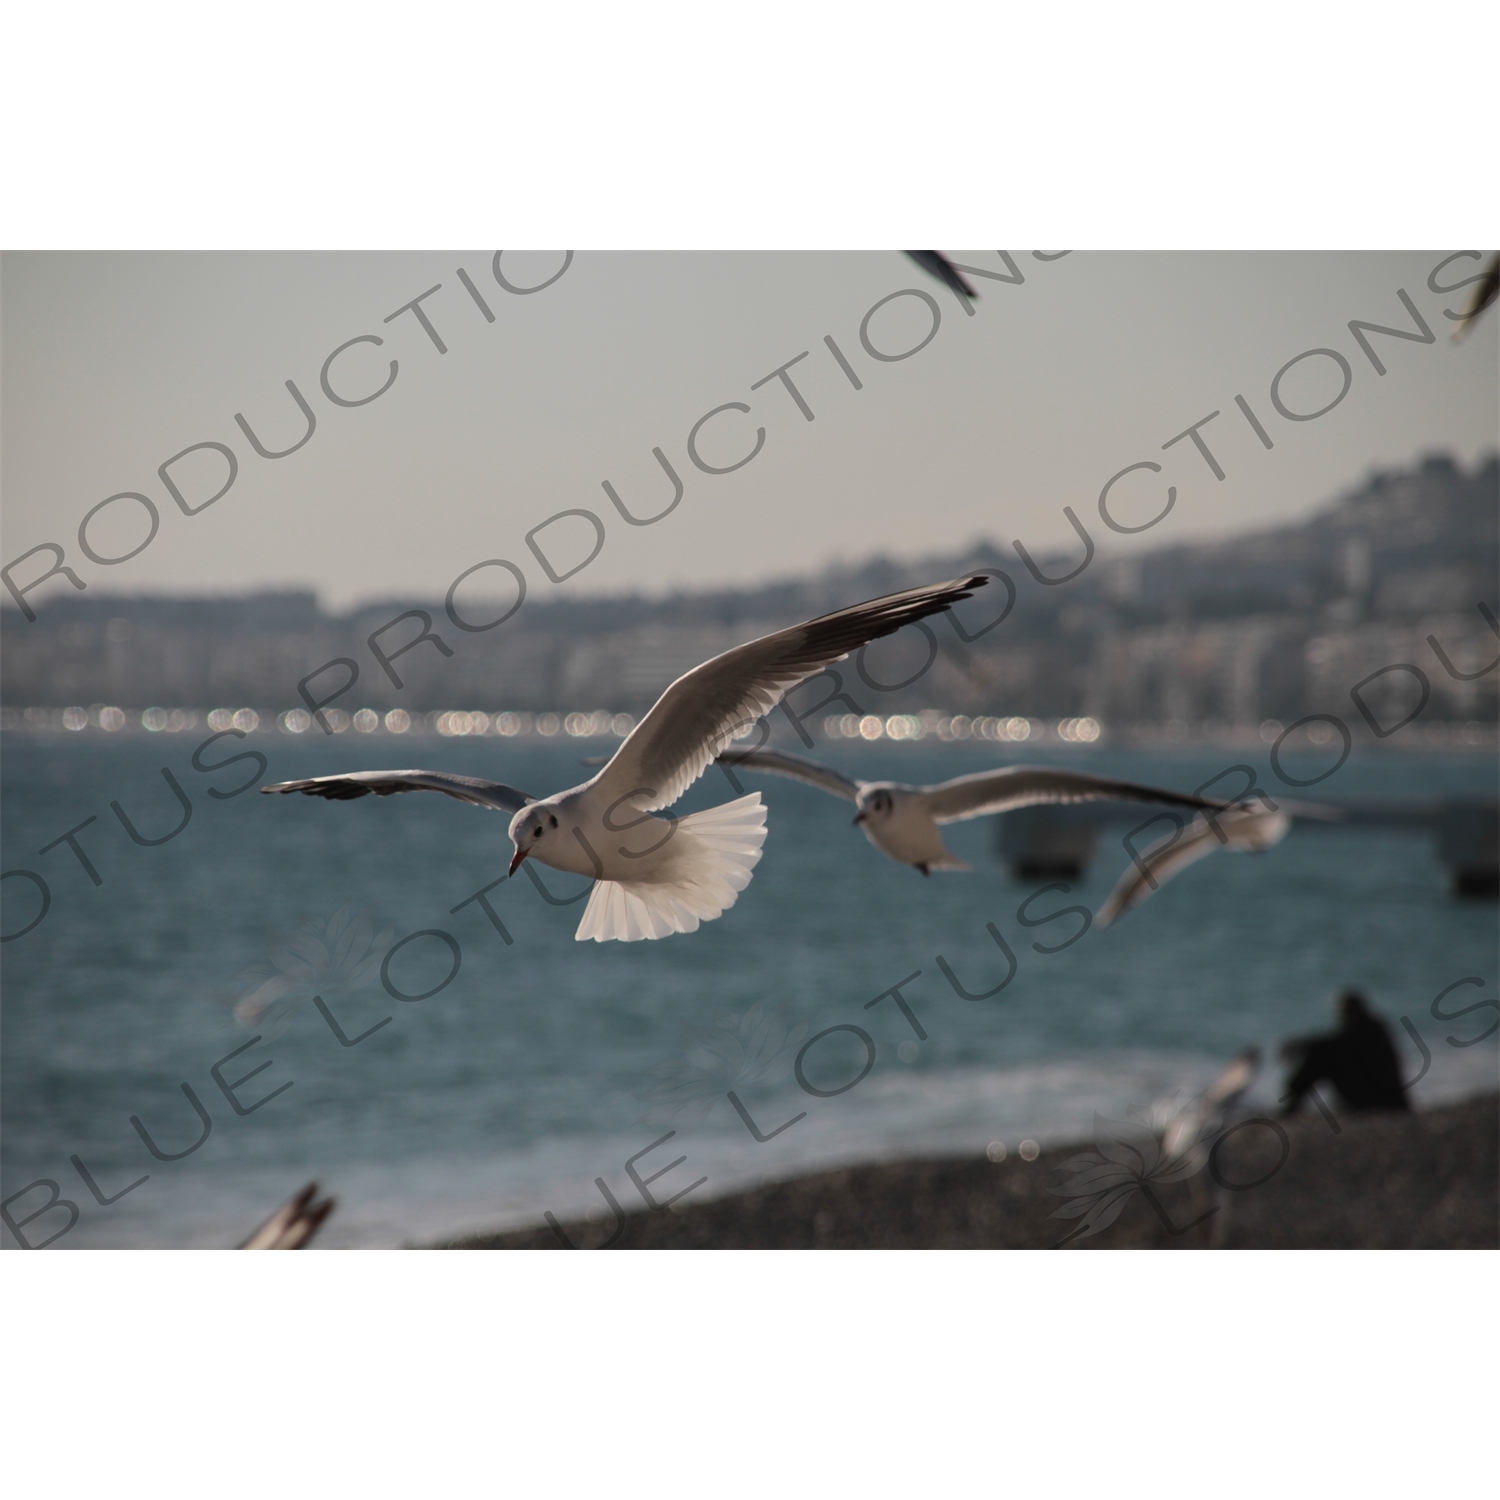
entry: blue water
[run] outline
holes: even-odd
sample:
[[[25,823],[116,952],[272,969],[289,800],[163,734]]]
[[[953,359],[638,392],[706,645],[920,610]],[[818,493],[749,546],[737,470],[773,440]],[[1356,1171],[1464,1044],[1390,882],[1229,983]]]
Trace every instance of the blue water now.
[[[1453,1008],[1495,992],[1497,908],[1452,897],[1430,833],[1298,827],[1266,856],[1215,856],[1192,868],[1115,926],[1044,956],[1080,926],[1071,916],[1028,930],[1016,910],[1034,888],[1012,882],[994,854],[990,820],[951,827],[948,841],[977,871],[924,879],[883,859],[849,824],[848,806],[791,782],[745,778],[771,805],[766,855],[736,907],[695,934],[630,945],[573,942],[583,903],[549,906],[522,875],[489,893],[514,942],[506,946],[477,904],[450,910],[506,870],[506,819],[433,795],[329,804],[304,798],[207,797],[244,779],[244,765],[204,776],[189,767],[193,737],[102,739],[14,733],[4,738],[4,867],[41,871],[54,893],[46,920],[3,953],[3,1183],[6,1196],[50,1178],[82,1212],[58,1246],[231,1245],[299,1183],[315,1175],[341,1199],[320,1244],[389,1246],[602,1208],[596,1176],[628,1207],[641,1205],[624,1162],[675,1125],[676,1137],[637,1165],[643,1176],[685,1155],[652,1189],[664,1198],[705,1176],[699,1197],[829,1163],[1087,1137],[1095,1110],[1115,1118],[1168,1092],[1200,1089],[1238,1048],[1325,1026],[1332,990],[1358,984],[1390,1019],[1408,1015],[1434,1056],[1417,1096],[1428,1103],[1496,1084],[1495,1043],[1452,1048],[1490,1023],[1493,1009],[1447,1023],[1428,1014],[1433,996],[1458,978],[1480,976],[1486,988],[1454,991]],[[806,1119],[757,1145],[721,1096],[707,1118],[640,1123],[653,1065],[683,1059],[683,1026],[707,1028],[760,1002],[795,1027],[861,1026],[873,1037],[877,1061],[863,1082],[836,1097],[812,1098],[785,1075],[736,1088],[765,1133],[805,1109]],[[399,938],[427,928],[449,932],[462,954],[457,976],[426,1001],[393,1000],[378,978],[329,1002],[347,1036],[394,1018],[355,1047],[342,1047],[310,1003],[255,1030],[236,1024],[225,1004],[271,973],[266,935],[347,909],[370,911]],[[269,779],[411,763],[504,779],[541,794],[581,780],[578,744],[427,739],[313,742],[260,732],[245,742],[270,757]],[[1492,756],[1366,751],[1306,797],[1403,799],[1494,792]],[[995,764],[998,746],[837,743],[817,753],[855,774],[933,780]],[[1094,749],[1028,755],[1189,789],[1244,753]],[[1036,917],[1076,904],[1096,908],[1127,861],[1116,834],[1106,835],[1086,878],[1033,902]],[[389,979],[408,994],[438,986],[454,962],[442,939],[422,937],[391,960]],[[853,1033],[834,1033],[807,1058],[807,1081],[831,1090],[855,1075],[866,1055]],[[166,834],[182,817],[160,767],[170,766],[194,806],[187,829],[160,848],[132,844],[109,805],[117,799],[147,838]],[[265,1039],[220,1070],[231,1083],[269,1057],[273,1065],[236,1090],[245,1105],[293,1084],[254,1112],[237,1116],[209,1069],[256,1033]],[[1005,972],[992,921],[1018,957],[1016,979],[992,1001],[958,1000],[934,961],[941,953],[970,990],[989,989]],[[186,1149],[202,1129],[180,1087],[186,1081],[211,1116],[203,1147],[175,1163],[152,1160],[128,1120],[138,1115],[165,1152]],[[6,882],[5,930],[23,927],[38,907],[28,881]],[[67,848],[35,852],[92,814],[79,837],[104,882],[96,888]],[[108,1196],[149,1171],[149,1180],[109,1207],[98,1206],[69,1162],[78,1154]],[[864,1004],[917,970],[904,993],[928,1038],[921,1042],[891,999]],[[715,772],[690,793],[684,811],[733,795]],[[36,1240],[67,1222],[57,1209],[23,1230]],[[47,1201],[40,1188],[10,1206],[17,1217]],[[574,878],[542,872],[559,896],[580,889]],[[1262,1100],[1278,1093],[1275,1069],[1258,1086]],[[1413,1073],[1418,1053],[1398,1027]]]

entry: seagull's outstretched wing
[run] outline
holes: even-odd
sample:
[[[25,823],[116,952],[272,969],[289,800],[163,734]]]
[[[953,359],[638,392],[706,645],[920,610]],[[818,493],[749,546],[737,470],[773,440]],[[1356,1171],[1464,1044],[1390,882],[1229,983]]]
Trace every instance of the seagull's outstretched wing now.
[[[349,773],[273,784],[261,788],[262,793],[299,793],[335,800],[346,800],[372,794],[382,796],[411,791],[432,790],[483,807],[512,814],[536,799],[508,785],[449,773],[418,770],[396,770]]]
[[[942,252],[931,250],[909,250],[905,252],[917,265],[942,281],[956,293],[972,300],[977,296],[975,289],[966,281],[957,268]]]
[[[938,824],[1004,812],[1035,804],[1073,803],[1098,800],[1127,800],[1182,807],[1220,809],[1227,805],[1200,797],[1058,768],[1017,766],[966,775],[922,790],[921,805]]]
[[[786,692],[870,641],[891,634],[908,624],[943,611],[989,581],[987,574],[976,575],[867,601],[743,644],[693,669],[670,685],[594,780],[600,791],[648,812],[672,805],[720,753],[782,699]]]
[[[1222,843],[1207,820],[1199,816],[1180,834],[1168,835],[1151,846],[1122,876],[1095,916],[1096,925],[1102,928],[1144,900],[1152,891],[1194,862],[1223,847],[1238,852],[1266,850],[1282,840],[1291,827],[1292,819],[1288,812],[1239,807],[1216,819],[1226,840]]]
[[[736,751],[731,748],[717,758],[717,763],[733,771],[742,770],[759,771],[802,781],[850,801],[856,800],[860,783],[833,768],[794,754],[766,749]]]
[[[337,1200],[331,1197],[315,1203],[319,1184],[312,1182],[281,1207],[238,1248],[249,1250],[299,1249],[304,1247],[332,1212]]]

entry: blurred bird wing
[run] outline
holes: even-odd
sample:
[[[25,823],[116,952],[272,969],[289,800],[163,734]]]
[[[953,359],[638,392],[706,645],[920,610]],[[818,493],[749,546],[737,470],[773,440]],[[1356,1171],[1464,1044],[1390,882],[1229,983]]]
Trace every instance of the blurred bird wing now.
[[[432,790],[483,807],[512,814],[537,799],[508,785],[449,773],[418,770],[397,770],[348,773],[267,785],[260,789],[265,794],[298,792],[333,800],[346,800],[371,794],[382,796],[411,791]]]
[[[1259,1072],[1259,1057],[1242,1054],[1231,1061],[1205,1092],[1202,1099],[1202,1114],[1207,1119],[1233,1104],[1250,1088]]]
[[[1500,295],[1500,253],[1496,253],[1482,274],[1482,278],[1475,286],[1468,303],[1452,332],[1452,338],[1456,341],[1465,337],[1479,317]]]
[[[758,749],[741,752],[731,749],[718,756],[718,763],[731,771],[743,769],[777,775],[801,781],[850,801],[856,800],[861,783],[828,766],[797,755],[775,750]]]
[[[626,739],[592,783],[601,795],[617,799],[629,798],[640,811],[652,811],[672,805],[718,755],[781,700],[787,691],[870,641],[893,633],[903,626],[945,610],[988,581],[988,575],[978,574],[940,584],[906,591],[858,604],[743,644],[700,665],[672,683]]]
[[[1096,924],[1103,927],[1141,902],[1156,888],[1193,863],[1222,847],[1207,824],[1196,821],[1174,841],[1170,835],[1153,845],[1125,871],[1095,916]]]
[[[1199,1140],[1206,1118],[1205,1112],[1198,1108],[1187,1108],[1175,1115],[1167,1124],[1162,1135],[1162,1149],[1164,1157],[1173,1158],[1184,1155]]]
[[[941,252],[933,250],[907,250],[906,254],[919,266],[940,280],[956,293],[970,300],[977,298],[976,291],[961,274],[957,267]]]
[[[1035,804],[1061,804],[1110,799],[1137,801],[1192,808],[1219,808],[1222,804],[1193,796],[1058,768],[1017,766],[967,775],[921,790],[919,802],[937,824],[1000,813]]]
[[[1193,863],[1223,847],[1239,853],[1267,848],[1283,839],[1292,821],[1286,813],[1240,808],[1221,813],[1217,820],[1223,833],[1223,841],[1201,814],[1180,835],[1169,834],[1149,847],[1123,875],[1096,914],[1095,921],[1102,928],[1144,900],[1154,890]]]
[[[300,1249],[308,1242],[332,1212],[336,1202],[331,1196],[320,1203],[313,1203],[318,1189],[317,1183],[313,1182],[304,1187],[299,1193],[275,1211],[239,1248],[249,1250],[282,1249]]]

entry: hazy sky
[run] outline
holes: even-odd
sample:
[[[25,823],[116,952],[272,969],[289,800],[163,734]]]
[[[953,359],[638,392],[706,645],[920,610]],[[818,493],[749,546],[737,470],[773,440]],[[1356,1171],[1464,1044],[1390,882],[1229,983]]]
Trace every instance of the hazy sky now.
[[[1337,253],[1077,253],[1050,262],[1013,250],[1024,285],[982,280],[974,315],[898,253],[578,253],[551,287],[523,297],[496,284],[491,253],[11,253],[0,266],[3,562],[52,540],[92,591],[202,593],[306,585],[335,608],[375,596],[441,596],[458,573],[485,558],[510,558],[525,570],[535,596],[752,582],[882,553],[905,556],[958,549],[979,536],[1040,549],[1075,545],[1064,505],[1116,554],[1301,517],[1378,467],[1446,449],[1468,464],[1497,443],[1497,316],[1457,347],[1442,313],[1467,299],[1427,288],[1444,251]],[[1317,420],[1290,422],[1273,409],[1270,382],[1287,361],[1315,347],[1339,351],[1353,372],[1347,397]],[[152,498],[161,530],[136,558],[103,567],[80,553],[78,527],[91,506],[127,490]],[[861,320],[884,296],[920,290],[941,313],[936,336],[910,358],[880,362],[861,346]],[[179,450],[211,439],[235,451],[239,475],[224,497],[192,517],[180,512],[156,471]],[[595,561],[562,586],[548,583],[524,537],[558,510],[593,511],[607,537]],[[927,301],[905,295],[874,314],[867,335],[885,353],[911,348],[933,325]],[[1289,410],[1314,411],[1339,393],[1338,365],[1320,354],[1294,367],[1278,391]],[[147,535],[144,509],[124,499],[91,521],[87,540],[102,557],[127,552]],[[1107,536],[1098,516],[1099,489],[1114,473],[1147,459],[1164,467],[1121,480],[1112,503],[1122,524],[1148,521],[1176,485],[1173,514],[1139,537]],[[1431,346],[1373,334],[1382,378],[1347,328],[1351,319],[1410,329],[1401,288],[1439,336]],[[686,487],[681,506],[654,526],[627,526],[600,487],[607,479],[636,514],[653,515],[671,496],[652,449],[660,447]],[[233,417],[242,412],[267,448],[285,448],[306,430],[286,383],[289,378],[313,407],[317,431],[302,449],[274,462],[256,455]],[[538,538],[560,572],[585,555],[594,533],[575,517]],[[191,504],[223,483],[223,459],[200,451],[172,469]],[[319,387],[323,361],[345,341],[369,333],[385,345],[355,344],[335,361],[329,382],[347,398],[370,393],[398,360],[394,384],[369,404],[340,408]],[[745,402],[704,425],[698,455],[718,467],[744,456],[764,427],[763,449],[734,473],[706,474],[688,458],[688,432],[713,407]],[[514,253],[500,267],[517,286],[544,280],[562,265],[562,254]],[[1201,433],[1228,477],[1218,481],[1190,440],[1161,445],[1216,409]],[[412,313],[382,319],[439,283],[422,305],[448,350],[442,355]],[[809,423],[779,379],[750,388],[805,350],[790,374],[816,418]],[[1242,393],[1276,444],[1268,452],[1234,404]],[[864,386],[856,391],[823,342],[831,334]],[[463,266],[495,317],[488,322],[455,273]],[[1002,273],[997,251],[970,251],[957,259]],[[1449,286],[1478,268],[1460,259],[1438,279]],[[40,553],[15,573],[24,584],[51,562]],[[53,578],[32,599],[70,588]]]

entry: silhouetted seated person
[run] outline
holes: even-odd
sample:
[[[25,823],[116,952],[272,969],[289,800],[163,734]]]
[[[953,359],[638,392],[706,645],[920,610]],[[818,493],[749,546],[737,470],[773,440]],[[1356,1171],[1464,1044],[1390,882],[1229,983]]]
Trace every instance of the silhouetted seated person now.
[[[1289,1082],[1290,1095],[1283,1113],[1293,1115],[1316,1084],[1325,1080],[1331,1083],[1344,1107],[1352,1111],[1379,1109],[1406,1110],[1410,1109],[1397,1055],[1386,1021],[1371,1011],[1365,998],[1357,991],[1346,990],[1338,998],[1340,1025],[1338,1031],[1289,1041],[1282,1048],[1283,1059],[1297,1064]]]

